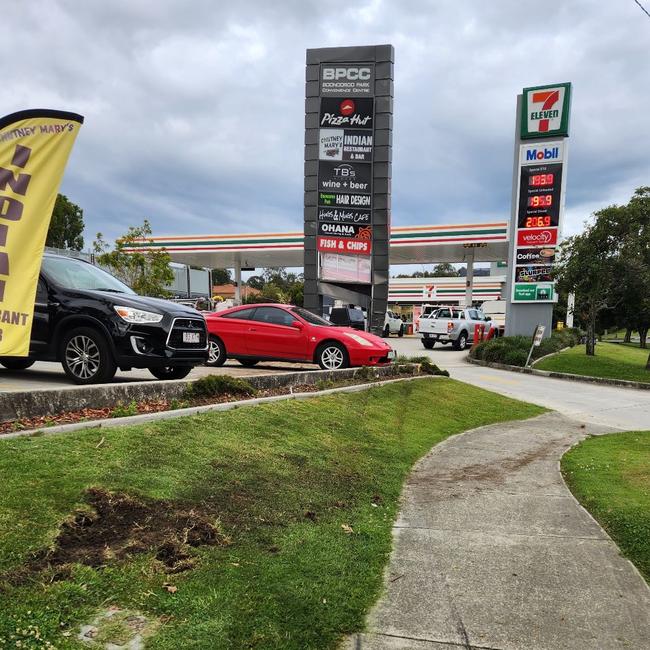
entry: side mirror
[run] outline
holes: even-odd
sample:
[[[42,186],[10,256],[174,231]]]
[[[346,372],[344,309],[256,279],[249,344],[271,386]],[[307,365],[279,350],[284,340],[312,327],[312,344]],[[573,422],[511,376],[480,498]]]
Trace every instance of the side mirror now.
[[[485,316],[485,321],[490,321],[492,320],[490,316]]]
[[[296,328],[294,329],[302,330],[304,329],[304,325],[301,321],[297,320],[295,320],[291,323],[291,327]]]

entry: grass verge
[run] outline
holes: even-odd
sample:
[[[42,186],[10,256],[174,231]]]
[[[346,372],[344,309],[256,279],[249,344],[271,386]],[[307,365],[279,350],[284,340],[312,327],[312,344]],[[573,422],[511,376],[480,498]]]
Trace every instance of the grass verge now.
[[[574,495],[604,528],[617,544],[625,556],[635,564],[647,581],[650,581],[650,431],[619,433],[588,438],[565,454],[561,464],[564,477]]]
[[[391,530],[403,481],[415,461],[434,445],[451,435],[481,425],[538,415],[543,409],[447,379],[422,379],[374,388],[363,392],[257,406],[224,413],[200,415],[138,426],[0,441],[0,638],[27,647],[45,647],[45,640],[59,648],[87,647],[76,639],[80,624],[97,618],[109,607],[140,613],[155,623],[156,633],[147,640],[147,648],[332,648],[343,635],[362,629],[365,614],[380,592],[383,570],[391,550]],[[35,628],[42,642],[33,640]]]
[[[596,344],[596,354],[592,357],[586,356],[584,346],[580,345],[542,360],[534,365],[536,369],[577,374],[589,376],[643,382],[650,383],[650,371],[644,370],[650,351],[617,344],[601,342]]]

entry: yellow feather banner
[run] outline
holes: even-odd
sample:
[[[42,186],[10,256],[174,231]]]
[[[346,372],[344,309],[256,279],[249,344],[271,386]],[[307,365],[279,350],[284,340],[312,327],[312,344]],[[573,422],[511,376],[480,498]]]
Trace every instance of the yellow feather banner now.
[[[43,109],[22,111],[0,118],[0,356],[28,357],[36,290],[46,237],[57,194],[68,158],[83,120],[82,116],[73,113]]]

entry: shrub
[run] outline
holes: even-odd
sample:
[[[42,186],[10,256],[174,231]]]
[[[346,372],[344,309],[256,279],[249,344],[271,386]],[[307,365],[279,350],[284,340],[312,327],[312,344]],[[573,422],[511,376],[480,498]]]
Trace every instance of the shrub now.
[[[118,402],[117,406],[110,412],[110,417],[115,418],[132,416],[138,414],[138,406],[135,400],[132,400],[128,405],[124,405],[122,402]]]
[[[514,348],[506,351],[503,356],[503,363],[509,365],[518,366],[522,367],[526,364],[528,353],[524,351],[519,349]]]
[[[255,395],[257,391],[250,382],[243,379],[222,375],[209,375],[195,381],[187,386],[184,393],[185,398],[192,399],[196,399],[218,397],[225,395],[242,396],[251,396]]]
[[[420,366],[420,371],[426,374],[444,376],[449,377],[449,371],[440,369],[437,365],[432,363],[431,359],[425,355],[413,356],[411,357],[401,356],[396,359],[396,363],[405,363],[416,364]]]
[[[472,348],[469,355],[473,358],[494,363],[501,363],[509,365],[524,366],[531,346],[531,338],[524,336],[514,336],[512,337],[502,337],[483,342]],[[552,333],[550,338],[543,339],[540,346],[533,349],[531,360],[537,359],[548,354],[557,352],[564,348],[574,346],[580,342],[581,332],[576,329],[566,329]]]

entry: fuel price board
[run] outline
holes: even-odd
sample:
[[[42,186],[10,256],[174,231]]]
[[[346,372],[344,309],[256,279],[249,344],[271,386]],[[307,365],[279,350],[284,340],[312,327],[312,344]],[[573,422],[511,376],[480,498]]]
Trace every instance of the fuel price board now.
[[[559,237],[563,207],[563,170],[565,142],[546,142],[536,144],[522,144],[520,153],[518,198],[514,256],[515,262],[512,266],[513,280],[512,302],[552,302],[554,298],[553,262]]]

